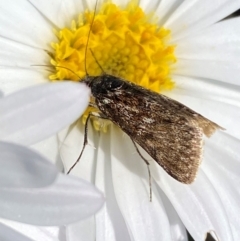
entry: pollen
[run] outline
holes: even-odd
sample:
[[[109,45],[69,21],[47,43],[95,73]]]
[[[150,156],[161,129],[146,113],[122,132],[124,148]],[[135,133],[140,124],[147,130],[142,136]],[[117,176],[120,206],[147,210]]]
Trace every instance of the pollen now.
[[[90,11],[86,11],[78,16],[78,19],[72,21],[71,28],[64,28],[59,30],[55,30],[58,42],[51,44],[53,51],[50,55],[51,57],[51,63],[55,68],[55,72],[48,77],[52,80],[72,80],[77,81],[86,75],[86,70],[89,75],[96,76],[102,74],[102,69],[106,73],[117,76],[157,92],[164,90],[173,88],[174,83],[171,77],[171,69],[176,60],[174,53],[175,46],[169,45],[170,35],[170,30],[164,28],[156,24],[157,20],[153,15],[147,15],[143,11],[133,0],[125,8],[121,8],[111,2],[105,2],[96,13]],[[89,108],[82,118],[86,120],[86,116],[89,112]],[[101,128],[99,122],[95,128]],[[86,47],[88,40],[88,47]]]

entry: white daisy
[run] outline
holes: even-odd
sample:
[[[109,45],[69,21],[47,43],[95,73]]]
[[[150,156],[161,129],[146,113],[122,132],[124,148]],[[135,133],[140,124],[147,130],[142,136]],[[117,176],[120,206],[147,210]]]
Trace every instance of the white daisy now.
[[[0,232],[1,240],[35,240],[33,234],[26,233],[28,237],[24,236],[3,224],[2,222],[6,223],[6,219],[43,226],[58,226],[76,222],[92,215],[102,206],[103,202],[102,194],[92,185],[83,180],[60,174],[56,167],[42,156],[32,150],[18,144],[0,141],[0,161],[1,165],[0,178],[0,218]],[[0,98],[0,112],[1,116],[0,125],[0,140],[9,140],[26,144],[32,144],[41,140],[59,130],[66,125],[72,122],[82,114],[88,103],[90,91],[85,85],[72,83],[46,84],[25,89],[7,96]],[[21,224],[7,221],[7,224],[21,230],[28,228],[41,232],[41,229]],[[54,228],[48,229],[43,234],[44,240],[53,240],[51,235],[46,234]],[[60,117],[61,123],[56,125],[56,123]],[[57,235],[57,230],[55,227],[55,235]]]
[[[111,124],[106,133],[95,131],[99,123],[94,121],[94,127],[89,128],[89,143],[80,162],[71,173],[93,182],[106,195],[106,206],[96,216],[78,224],[67,226],[67,236],[69,240],[110,240],[187,240],[185,226],[195,240],[204,240],[206,232],[214,230],[220,240],[239,240],[239,225],[238,218],[240,211],[238,204],[239,200],[239,157],[238,150],[240,133],[237,127],[240,112],[239,77],[239,43],[240,39],[239,18],[220,21],[240,7],[240,1],[221,0],[212,2],[202,0],[198,1],[157,0],[152,2],[144,1],[139,2],[142,12],[133,4],[126,9],[127,1],[121,1],[119,9],[109,5],[100,13],[106,13],[105,20],[98,13],[89,42],[89,47],[93,49],[97,59],[105,71],[111,71],[132,81],[137,81],[145,87],[157,90],[185,104],[225,128],[226,132],[219,132],[209,139],[205,140],[204,158],[196,181],[191,185],[184,185],[172,179],[152,160],[151,170],[154,181],[153,186],[153,203],[149,202],[148,174],[146,166],[137,153],[128,137]],[[48,72],[44,72],[41,68],[28,67],[33,64],[49,64],[49,56],[44,49],[52,53],[52,64],[68,67],[81,76],[85,75],[84,62],[84,55],[77,51],[84,52],[89,26],[79,30],[79,39],[71,34],[84,24],[85,18],[77,17],[87,9],[94,9],[95,1],[39,1],[31,0],[18,3],[12,0],[1,4],[1,47],[0,64],[5,67],[1,69],[1,84],[6,92],[29,85],[47,81]],[[79,155],[83,140],[84,127],[79,120],[78,125],[74,125],[62,135],[61,156],[67,170]],[[56,139],[52,138],[46,143],[42,143],[43,152],[54,158],[57,154],[50,147],[55,146],[57,151]],[[101,72],[91,54],[87,53],[87,69],[90,74],[97,74]],[[52,79],[78,79],[69,71],[58,69],[57,73],[51,74]],[[126,18],[130,20],[131,34],[122,42],[123,31]],[[113,60],[113,53],[119,60],[117,67],[127,63],[128,69],[115,68],[116,64],[106,60]],[[118,38],[103,39],[105,33],[111,34],[112,27]],[[109,42],[117,48],[122,47],[122,51],[114,50],[109,53]],[[165,27],[155,35],[155,26]],[[151,20],[149,16],[153,11],[158,20]],[[74,40],[74,45],[70,47],[65,43]],[[93,14],[86,14],[89,23]],[[49,46],[52,41],[55,48],[56,52]],[[149,54],[154,57],[149,63]],[[158,37],[162,37],[162,43],[158,42]],[[56,31],[56,37],[52,32],[53,27]],[[68,41],[59,43],[59,39]],[[140,38],[137,32],[143,33]],[[152,54],[156,47],[156,55]],[[157,66],[152,63],[159,62]],[[148,14],[145,18],[144,12]]]

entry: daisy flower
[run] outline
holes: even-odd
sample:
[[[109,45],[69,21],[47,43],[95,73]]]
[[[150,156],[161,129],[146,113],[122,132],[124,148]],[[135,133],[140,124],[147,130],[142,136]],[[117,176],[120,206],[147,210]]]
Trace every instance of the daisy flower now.
[[[220,240],[240,240],[239,216],[240,212],[239,204],[239,144],[240,132],[238,127],[240,108],[240,90],[239,51],[240,33],[239,28],[240,18],[222,20],[240,7],[240,1],[219,0],[210,3],[204,0],[198,1],[159,0],[134,2],[123,1],[107,2],[99,2],[89,39],[89,47],[85,57],[86,44],[96,1],[65,1],[61,0],[47,1],[30,0],[18,2],[10,0],[6,3],[1,3],[1,53],[0,57],[1,85],[4,92],[9,92],[26,86],[53,80],[77,80],[85,75],[87,70],[90,75],[99,75],[103,71],[99,68],[98,61],[105,72],[119,76],[147,88],[164,94],[183,103],[226,129],[216,133],[209,139],[205,140],[203,161],[195,182],[190,185],[184,185],[169,177],[155,161],[151,161],[151,172],[153,179],[153,202],[149,202],[148,172],[145,164],[139,156],[128,136],[110,123],[92,119],[88,132],[88,145],[80,161],[71,174],[92,182],[105,193],[106,205],[99,213],[83,222],[67,226],[66,230],[67,240],[181,240],[187,240],[186,228],[195,240],[204,240],[207,232],[212,232]],[[76,160],[82,147],[84,132],[84,122],[90,110],[88,108],[82,118],[58,135],[34,147],[52,159],[56,158],[59,150],[66,172]],[[37,67],[29,67],[35,64],[49,65],[50,63],[57,68]],[[56,66],[67,67],[70,71]],[[93,51],[95,57],[90,53],[89,48]]]
[[[33,224],[43,226],[58,226],[76,222],[92,215],[102,206],[104,200],[101,193],[92,185],[83,180],[60,173],[55,166],[44,157],[32,150],[21,145],[8,142],[4,142],[1,140],[10,140],[24,144],[33,144],[58,131],[63,127],[71,123],[82,114],[88,103],[90,91],[84,84],[66,83],[51,84],[49,83],[43,85],[25,89],[4,97],[0,98],[0,112],[1,116],[0,123],[0,161],[1,165],[0,176],[0,191],[1,195],[0,200],[0,235],[2,240],[35,240],[35,237],[31,234],[27,233],[27,237],[13,230],[20,226],[21,229],[26,229],[26,225],[14,222],[14,229],[12,229],[2,223],[6,224],[6,219],[24,223]],[[41,236],[46,240],[53,240],[52,236],[45,234]],[[7,221],[10,226],[13,225],[11,221]],[[53,232],[54,228],[46,229]],[[56,123],[60,117],[61,123]],[[40,234],[41,228],[38,229]]]

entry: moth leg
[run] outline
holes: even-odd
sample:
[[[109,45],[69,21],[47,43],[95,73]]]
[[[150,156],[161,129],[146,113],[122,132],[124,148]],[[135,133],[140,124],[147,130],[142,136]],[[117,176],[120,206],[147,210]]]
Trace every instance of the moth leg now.
[[[100,113],[94,112],[90,112],[86,120],[84,135],[84,140],[82,149],[76,161],[75,162],[68,171],[67,174],[69,174],[77,164],[80,160],[84,151],[85,148],[88,143],[87,137],[88,131],[88,124],[91,116],[100,118],[104,119],[108,119],[105,116]]]
[[[132,138],[130,138],[132,141],[135,147],[137,152],[139,155],[143,160],[146,164],[148,169],[149,183],[150,198],[150,202],[152,202],[152,181],[151,174],[149,166],[150,164],[148,160],[147,161],[145,157],[143,157],[143,156],[139,150],[135,142]]]

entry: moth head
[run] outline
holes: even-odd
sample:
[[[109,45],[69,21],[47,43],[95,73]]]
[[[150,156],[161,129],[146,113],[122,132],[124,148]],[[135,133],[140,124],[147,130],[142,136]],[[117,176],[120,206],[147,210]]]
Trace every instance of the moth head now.
[[[102,78],[102,84],[105,89],[109,91],[113,92],[119,89],[123,86],[124,82],[124,81],[119,78],[112,75],[103,75]]]
[[[81,83],[84,83],[88,85],[86,86],[89,86],[91,90],[92,94],[92,95],[96,97],[98,94],[102,94],[107,93],[107,91],[104,84],[104,80],[103,76],[88,76],[88,75],[84,77],[81,81]]]
[[[95,96],[99,94],[106,94],[109,92],[113,92],[119,89],[123,86],[124,82],[123,80],[117,77],[110,75],[102,74],[104,75],[96,76],[87,76],[80,82],[85,83],[91,88],[91,90],[93,95]]]

